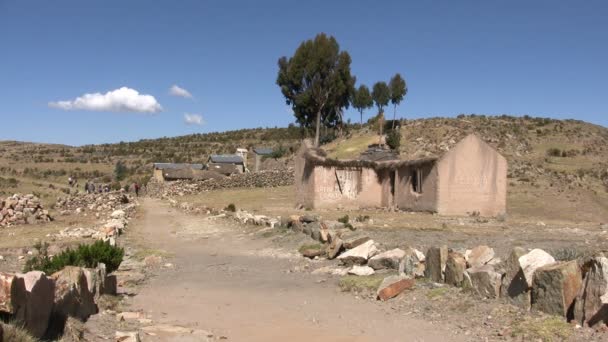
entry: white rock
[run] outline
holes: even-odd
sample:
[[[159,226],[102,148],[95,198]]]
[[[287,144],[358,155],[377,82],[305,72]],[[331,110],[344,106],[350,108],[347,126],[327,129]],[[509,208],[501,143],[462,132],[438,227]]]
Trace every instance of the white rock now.
[[[366,264],[367,260],[375,255],[379,252],[372,239],[340,255],[337,259],[339,259],[343,264],[348,265],[359,264],[357,265]]]
[[[532,287],[533,277],[534,273],[538,268],[555,262],[555,259],[551,255],[544,251],[540,249],[533,249],[533,250],[519,258],[519,262],[523,271],[526,281],[529,287]]]
[[[348,271],[348,275],[349,274],[360,276],[367,276],[371,275],[375,273],[374,269],[368,266],[363,266],[355,265]]]
[[[138,332],[126,332],[116,331],[115,336],[117,342],[139,342],[141,341]]]
[[[126,215],[125,211],[119,209],[112,212],[110,216],[114,219],[121,219],[125,218]]]

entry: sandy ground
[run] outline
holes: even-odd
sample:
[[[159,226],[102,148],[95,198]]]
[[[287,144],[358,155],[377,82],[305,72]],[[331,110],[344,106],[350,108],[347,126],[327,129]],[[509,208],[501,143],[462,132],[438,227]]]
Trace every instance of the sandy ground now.
[[[404,315],[392,314],[390,306],[365,300],[357,300],[351,295],[340,292],[334,284],[322,282],[308,273],[287,272],[300,260],[293,252],[274,248],[268,239],[254,239],[246,230],[219,220],[182,214],[156,200],[146,199],[141,207],[142,217],[132,226],[131,234],[140,235],[142,244],[172,254],[176,267],[151,279],[132,300],[131,310],[144,310],[157,324],[168,324],[206,330],[232,341],[271,341],[288,339],[292,341],[457,341],[461,338],[452,335],[448,328]],[[166,334],[142,335],[143,341],[199,341],[199,336]]]

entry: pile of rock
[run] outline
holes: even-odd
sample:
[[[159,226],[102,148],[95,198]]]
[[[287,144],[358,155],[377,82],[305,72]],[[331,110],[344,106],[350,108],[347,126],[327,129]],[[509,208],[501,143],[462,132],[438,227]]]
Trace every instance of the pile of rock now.
[[[116,237],[122,234],[123,230],[126,228],[129,221],[128,211],[118,209],[113,211],[108,219],[95,228],[69,227],[62,230],[55,236],[59,238],[88,238],[99,239],[108,242],[114,246],[116,243]],[[129,209],[133,209],[135,206],[128,206]]]
[[[294,184],[294,171],[292,167],[286,170],[266,170],[258,172],[235,174],[229,177],[223,178],[215,178],[198,181],[190,181],[184,180],[169,182],[159,182],[153,181],[148,184],[147,189],[147,195],[154,197],[175,197],[207,191],[232,188],[247,188],[286,186]]]
[[[133,202],[133,197],[121,190],[112,192],[91,194],[81,193],[72,195],[58,199],[55,205],[55,209],[60,210],[61,214],[80,213],[88,212],[95,213],[102,213],[111,212],[118,209],[124,209],[128,204]]]
[[[0,202],[0,226],[8,226],[22,224],[34,224],[38,222],[45,222],[53,220],[48,211],[44,209],[38,197],[32,194],[23,195],[19,194],[16,194],[5,199]]]
[[[61,334],[63,325],[70,317],[83,321],[93,314],[98,312],[97,302],[102,294],[116,295],[116,278],[112,275],[107,275],[105,265],[99,264],[98,268],[92,269],[69,266],[58,272],[48,277],[42,272],[34,271],[23,274],[0,273],[0,312],[9,316],[11,320],[18,322],[34,337],[39,338]]]
[[[362,276],[373,275],[377,270],[390,269],[398,271],[398,276],[387,277],[378,291],[378,298],[384,300],[394,297],[406,289],[413,288],[414,278],[427,278],[434,282],[463,288],[482,298],[504,298],[511,303],[528,310],[533,309],[592,326],[598,323],[608,324],[608,258],[601,253],[583,260],[557,261],[548,253],[540,249],[528,251],[516,247],[505,261],[497,257],[493,249],[487,246],[478,246],[469,250],[453,250],[445,246],[428,248],[425,254],[415,248],[397,249],[381,252],[373,240],[366,237],[345,239],[350,230],[335,222],[318,220],[315,216],[291,216],[288,225],[294,230],[306,234],[315,240],[325,244],[323,249],[306,249],[301,251],[304,257],[315,258],[324,257],[339,260],[344,267],[343,272],[330,269],[329,273],[342,275],[349,274]]]

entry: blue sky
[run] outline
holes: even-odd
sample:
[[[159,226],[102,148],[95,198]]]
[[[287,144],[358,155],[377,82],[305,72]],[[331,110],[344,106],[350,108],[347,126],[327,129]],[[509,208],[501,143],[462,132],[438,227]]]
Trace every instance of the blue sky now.
[[[608,126],[608,1],[197,1],[164,1],[0,0],[0,139],[72,144],[103,143],[252,127],[285,126],[293,119],[275,82],[278,57],[292,54],[301,42],[323,32],[333,35],[352,58],[352,72],[360,82],[370,85],[379,80],[387,81],[398,71],[408,81],[409,93],[398,110],[398,116],[413,118],[433,116],[454,116],[460,113],[531,115],[578,119]],[[70,101],[87,94],[110,92],[125,87],[154,98],[154,104],[139,96],[131,110],[144,108],[148,113],[127,112],[121,107],[93,111],[73,103],[59,105],[57,101]],[[192,94],[192,98],[169,95],[169,87],[177,85]],[[184,113],[202,115],[203,125],[185,124]],[[347,116],[358,121],[358,114],[351,109]]]

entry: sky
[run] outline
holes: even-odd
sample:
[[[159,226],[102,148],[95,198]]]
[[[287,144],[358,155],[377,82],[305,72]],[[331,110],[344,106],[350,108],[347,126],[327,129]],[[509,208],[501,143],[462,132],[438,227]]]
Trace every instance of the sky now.
[[[295,120],[276,83],[278,58],[292,55],[300,43],[322,32],[332,35],[352,57],[351,71],[357,78],[357,85],[389,80],[397,72],[407,80],[408,94],[397,110],[397,117],[417,118],[475,113],[493,115],[505,114],[578,119],[608,127],[608,1],[466,1],[291,1],[241,1],[41,0],[0,0],[0,139],[76,145],[124,141],[246,128],[286,126]],[[358,112],[349,108],[346,117],[358,122]],[[369,109],[365,117],[375,114]]]

